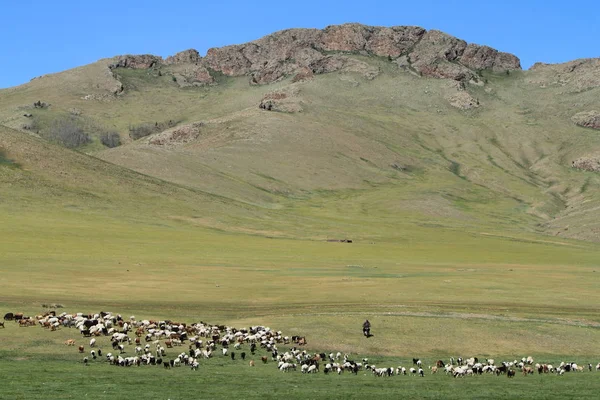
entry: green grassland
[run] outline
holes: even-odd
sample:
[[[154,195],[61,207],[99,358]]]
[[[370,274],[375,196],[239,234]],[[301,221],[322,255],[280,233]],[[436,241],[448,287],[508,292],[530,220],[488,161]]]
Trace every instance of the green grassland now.
[[[596,364],[600,358],[600,280],[597,207],[600,200],[597,175],[568,168],[572,159],[598,151],[600,142],[593,131],[573,126],[569,120],[573,113],[598,105],[598,88],[576,93],[529,83],[542,78],[530,72],[486,76],[488,86],[467,88],[483,104],[478,110],[460,111],[447,105],[445,81],[414,77],[379,59],[364,59],[381,67],[382,74],[372,81],[353,74],[327,74],[299,84],[300,114],[270,113],[257,109],[264,93],[289,87],[289,80],[266,86],[249,86],[246,78],[219,78],[218,86],[180,89],[166,73],[159,77],[156,71],[117,70],[126,92],[108,100],[82,100],[110,83],[99,63],[35,80],[21,87],[0,91],[0,277],[0,310],[40,314],[43,304],[63,304],[68,312],[108,310],[138,317],[201,320],[238,326],[267,325],[291,335],[306,335],[310,351],[342,351],[387,365],[408,364],[409,357],[423,357],[427,362],[458,355],[513,359],[528,355],[557,364],[562,360]],[[84,368],[79,354],[62,344],[68,337],[80,338],[67,328],[53,332],[7,324],[0,339],[0,372],[9,378],[0,398],[122,398],[142,395],[147,398],[250,398],[299,397],[515,398],[591,397],[599,390],[595,372],[557,376],[478,377],[455,380],[442,374],[424,377],[324,376],[279,373],[272,363],[249,368],[246,363],[218,358],[203,363],[199,371],[165,371],[161,368],[118,369],[99,362]],[[92,132],[109,129],[120,132],[125,145],[105,150],[98,141],[76,151],[63,149],[18,128],[29,110],[44,128],[72,108],[81,109],[80,123]],[[126,137],[129,126],[170,120],[182,125],[203,120],[198,140],[182,145],[160,147]],[[359,332],[363,319],[372,320],[374,336],[367,340]],[[30,111],[29,105],[39,100],[51,103],[48,109]],[[326,242],[349,238],[353,243]]]

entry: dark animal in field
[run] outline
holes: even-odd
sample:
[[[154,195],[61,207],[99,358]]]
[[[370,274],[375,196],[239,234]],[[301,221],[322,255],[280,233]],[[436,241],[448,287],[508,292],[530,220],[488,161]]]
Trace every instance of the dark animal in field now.
[[[98,356],[101,357],[102,355],[102,350],[100,349],[98,349]]]
[[[0,327],[5,328],[4,322],[0,322]]]
[[[268,359],[266,356],[262,356],[261,359],[261,361],[265,364],[267,363]]]
[[[11,321],[14,319],[14,314],[11,312],[9,312],[4,315],[4,320]]]
[[[441,368],[443,368],[445,364],[444,363],[442,360],[438,360],[437,362],[436,360],[436,367]]]
[[[508,370],[507,373],[507,377],[509,378],[513,378],[515,375],[515,371],[513,370]]]
[[[78,349],[79,353],[83,353],[84,351],[84,346],[79,346]]]
[[[231,352],[230,356],[232,361],[235,360],[235,352]]]
[[[168,362],[167,361],[163,362],[163,364],[165,369],[169,369],[171,366],[172,365]]]
[[[245,352],[242,352],[240,356],[241,356],[242,360],[245,360],[246,354]]]

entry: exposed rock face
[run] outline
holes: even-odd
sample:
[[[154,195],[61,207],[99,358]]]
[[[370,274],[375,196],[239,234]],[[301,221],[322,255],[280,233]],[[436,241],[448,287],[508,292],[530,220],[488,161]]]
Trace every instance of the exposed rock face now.
[[[583,157],[572,162],[572,167],[574,168],[591,172],[600,172],[600,158]]]
[[[471,80],[476,74],[468,68],[457,63],[458,59],[462,56],[467,46],[466,42],[436,30],[431,30],[425,34],[409,55],[409,59],[414,69],[424,76],[440,78],[448,78],[458,80]]]
[[[203,58],[199,54],[197,50],[193,49],[189,49],[178,53],[165,59],[165,64],[169,65],[174,64],[194,64],[199,62]]]
[[[321,41],[321,49],[328,51],[340,51],[351,52],[365,49],[368,39],[372,33],[367,27],[359,24],[345,24],[341,25],[329,26],[324,29]]]
[[[297,86],[293,84],[280,90],[268,93],[264,96],[259,105],[259,108],[266,111],[275,111],[289,113],[301,112],[303,110],[302,103],[302,99],[299,95],[299,90]]]
[[[119,56],[114,63],[109,66],[110,69],[117,68],[144,69],[148,69],[154,66],[162,63],[162,57],[151,55],[126,55],[122,56]]]
[[[552,86],[560,86],[565,88],[564,92],[577,92],[594,88],[600,86],[600,58],[590,58],[586,59],[580,59],[561,64],[553,64],[537,63],[532,66],[530,71],[535,73],[529,80],[530,83],[534,83],[543,87]]]
[[[506,70],[514,70],[521,69],[520,60],[512,54],[500,52],[488,46],[481,46],[474,44],[469,44],[465,49],[460,59],[460,63],[471,69],[475,70],[490,69],[498,72]]]
[[[409,26],[397,26],[399,27],[381,28],[373,33],[366,45],[364,50],[379,56],[390,56],[394,58],[407,54],[421,39],[426,32],[424,28]]]
[[[175,76],[176,80],[180,87],[209,85],[214,83],[214,78],[210,74],[206,67],[202,65],[192,64],[180,64],[182,65],[177,65],[172,68],[173,76]]]
[[[600,111],[593,111],[581,112],[574,115],[571,119],[574,123],[580,126],[588,128],[596,129],[600,130]]]
[[[411,26],[377,27],[354,24],[328,26],[325,30],[311,29],[290,29],[274,33],[249,43],[209,49],[204,59],[194,50],[187,50],[166,59],[165,65],[201,65],[210,70],[217,71],[229,76],[249,75],[253,84],[264,84],[273,82],[287,76],[310,71],[314,74],[342,71],[362,73],[366,78],[373,78],[379,73],[378,69],[353,58],[348,54],[331,55],[327,52],[357,53],[402,59],[402,65],[408,69],[412,68],[424,76],[468,81],[476,77],[478,70],[485,69],[503,70],[520,69],[520,62],[516,57],[485,46],[469,45],[464,41],[435,30],[427,32],[424,28]],[[151,66],[162,61],[150,59],[146,56],[124,56],[119,59],[117,67],[142,68]]]

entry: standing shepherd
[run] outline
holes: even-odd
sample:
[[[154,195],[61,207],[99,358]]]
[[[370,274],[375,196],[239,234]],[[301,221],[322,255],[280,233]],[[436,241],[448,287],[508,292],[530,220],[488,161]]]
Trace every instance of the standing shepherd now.
[[[371,324],[368,319],[363,323],[363,332],[364,336],[368,338],[369,337],[371,336],[370,332]]]

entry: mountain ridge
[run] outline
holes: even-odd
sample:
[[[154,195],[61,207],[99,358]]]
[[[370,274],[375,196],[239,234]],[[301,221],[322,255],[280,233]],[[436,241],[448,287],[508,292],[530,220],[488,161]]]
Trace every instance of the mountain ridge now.
[[[117,56],[111,68],[124,67],[138,69],[147,69],[159,64],[173,65],[194,64],[200,67],[194,71],[197,82],[209,84],[215,81],[209,71],[221,73],[228,76],[250,75],[251,83],[256,84],[272,83],[286,76],[303,72],[319,73],[330,72],[343,69],[345,57],[331,52],[362,54],[388,58],[424,76],[453,79],[462,81],[479,80],[479,70],[489,69],[502,72],[521,69],[520,60],[515,56],[492,48],[467,42],[437,30],[428,30],[415,26],[405,26],[383,27],[349,23],[329,26],[322,30],[298,28],[282,30],[247,43],[208,49],[204,58],[194,49],[188,49],[166,58],[150,55],[131,55]]]

